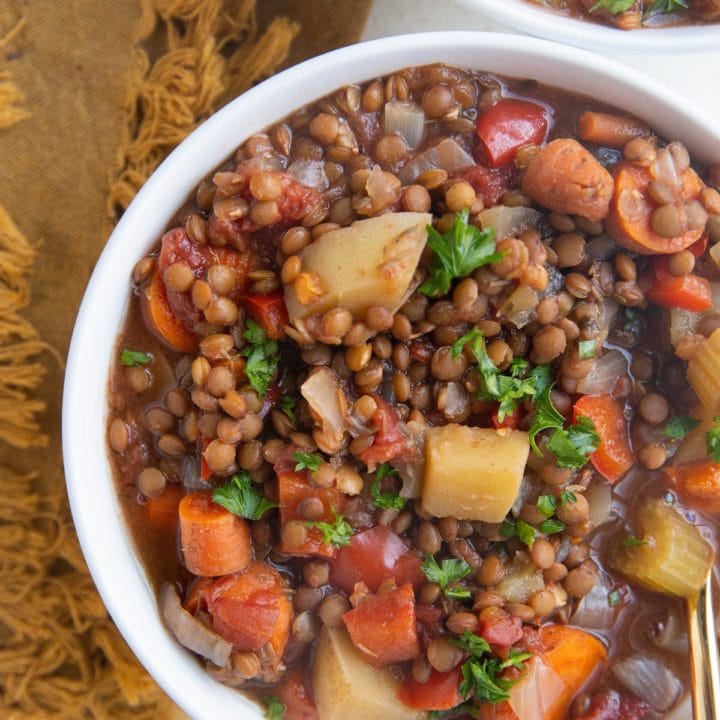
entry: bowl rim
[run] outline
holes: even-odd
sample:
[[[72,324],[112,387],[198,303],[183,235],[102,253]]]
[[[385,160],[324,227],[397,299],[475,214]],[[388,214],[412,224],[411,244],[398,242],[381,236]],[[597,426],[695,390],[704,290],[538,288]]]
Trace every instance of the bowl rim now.
[[[544,83],[564,87],[570,72],[580,73],[586,95],[599,80],[613,88],[613,102],[641,116],[648,101],[670,109],[654,124],[668,136],[678,124],[688,127],[688,145],[691,153],[703,155],[708,162],[720,163],[720,124],[709,113],[677,92],[621,64],[578,49],[538,39],[498,33],[451,31],[394,36],[352,45],[318,56],[277,74],[229,103],[190,134],[159,166],[133,200],[110,237],[95,266],[80,307],[70,345],[63,393],[62,438],[67,489],[74,523],[87,564],[106,607],[134,654],[171,698],[192,717],[210,720],[221,712],[234,711],[239,718],[261,718],[256,705],[237,692],[212,680],[196,660],[171,637],[160,620],[155,596],[143,570],[124,519],[110,469],[106,435],[110,363],[129,300],[129,278],[134,262],[158,240],[169,219],[199,180],[227,157],[246,137],[344,85],[387,74],[402,67],[437,62],[473,67],[510,76],[530,77],[537,72]],[[711,157],[701,150],[712,144]]]
[[[509,27],[543,38],[601,52],[614,51],[654,54],[692,54],[720,50],[720,22],[698,25],[682,25],[663,28],[645,28],[629,31],[625,31],[601,24],[566,16],[531,4],[528,0],[459,0],[465,5]]]

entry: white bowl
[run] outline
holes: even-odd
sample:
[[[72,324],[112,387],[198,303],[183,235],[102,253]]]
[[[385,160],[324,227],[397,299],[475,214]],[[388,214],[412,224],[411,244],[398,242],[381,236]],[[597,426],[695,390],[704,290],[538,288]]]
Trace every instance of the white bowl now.
[[[68,491],[75,525],[89,568],[108,610],[135,654],[176,703],[198,720],[232,717],[238,720],[262,717],[255,706],[238,693],[213,681],[191,654],[175,642],[160,622],[154,594],[133,547],[116,495],[106,449],[107,393],[111,355],[127,309],[131,271],[136,261],[156,243],[168,221],[202,177],[224,160],[244,139],[304,105],[348,83],[366,80],[411,65],[442,62],[518,77],[527,77],[606,100],[648,120],[662,134],[685,141],[693,155],[720,164],[720,125],[704,111],[670,89],[616,63],[573,48],[525,37],[467,32],[445,32],[388,38],[344,48],[308,61],[271,78],[229,104],[196,130],[164,161],[135,198],[114,231],[96,265],[79,312],[70,349],[64,389],[63,446]]]
[[[720,50],[720,23],[656,28],[648,28],[626,31],[591,21],[578,19],[547,10],[523,0],[461,0],[464,4],[505,25],[532,35],[601,52],[618,51],[652,54],[685,53],[696,53]]]

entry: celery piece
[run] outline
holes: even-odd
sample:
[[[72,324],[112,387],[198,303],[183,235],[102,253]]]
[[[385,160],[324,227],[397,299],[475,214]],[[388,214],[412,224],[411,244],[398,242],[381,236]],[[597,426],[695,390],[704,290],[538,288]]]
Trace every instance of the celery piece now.
[[[718,329],[698,348],[695,355],[688,365],[687,376],[688,380],[704,406],[712,414],[718,414],[720,410],[720,329]]]
[[[706,579],[713,561],[713,549],[702,536],[698,528],[690,523],[678,512],[658,499],[647,501],[639,510],[638,521],[644,543],[630,545],[619,543],[611,562],[612,566],[632,581],[650,590],[680,597],[688,597],[701,588]]]

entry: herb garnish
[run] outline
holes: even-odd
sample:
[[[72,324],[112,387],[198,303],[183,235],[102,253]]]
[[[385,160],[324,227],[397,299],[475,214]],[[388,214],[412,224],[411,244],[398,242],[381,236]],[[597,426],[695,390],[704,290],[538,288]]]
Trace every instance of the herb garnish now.
[[[308,521],[304,523],[306,527],[315,528],[319,529],[322,534],[324,544],[338,547],[350,545],[353,529],[342,514],[335,513],[335,518],[333,523],[329,523],[321,521]]]
[[[598,10],[606,10],[612,14],[615,15],[628,11],[634,4],[636,0],[599,0],[591,7],[589,12],[595,12]]]
[[[320,454],[313,452],[295,451],[292,455],[293,460],[296,462],[295,471],[298,472],[306,469],[312,472],[317,471],[324,460]]]
[[[580,359],[583,360],[594,358],[596,354],[596,340],[581,340],[578,344],[578,354]]]
[[[265,720],[283,720],[284,716],[285,707],[278,697],[273,695],[270,695],[263,698],[263,701],[266,707],[264,715]]]
[[[265,330],[252,320],[247,320],[244,337],[250,345],[242,351],[241,355],[247,358],[245,373],[252,388],[263,398],[277,370],[279,363],[278,342],[268,339]]]
[[[499,532],[502,536],[507,538],[514,537],[518,537],[526,546],[531,547],[535,541],[536,531],[533,526],[519,518],[515,520],[505,519],[501,525]]]
[[[620,604],[621,600],[621,593],[617,590],[612,590],[608,595],[608,605],[611,607],[615,607]]]
[[[709,458],[716,462],[720,462],[720,416],[715,416],[713,419],[713,426],[706,434],[706,447]]]
[[[381,492],[381,484],[383,479],[388,476],[397,474],[397,470],[393,468],[387,463],[381,463],[378,467],[370,488],[372,500],[378,508],[385,509],[402,510],[407,500],[394,492]]]
[[[482,230],[468,223],[469,211],[466,209],[456,214],[453,227],[442,235],[430,225],[427,226],[428,244],[433,251],[432,262],[428,270],[428,276],[418,290],[422,293],[433,297],[447,294],[453,279],[465,277],[478,267],[496,262],[502,259],[504,253],[495,251],[494,230],[490,228]]]
[[[700,423],[700,420],[691,417],[678,415],[673,415],[663,428],[662,433],[666,437],[677,440],[681,440]]]
[[[537,498],[536,505],[539,512],[547,518],[553,515],[557,508],[557,498],[553,495],[542,495]]]
[[[683,9],[687,9],[688,7],[686,0],[655,0],[655,2],[650,5],[647,10],[646,15],[663,14],[673,13]]]
[[[264,497],[252,484],[249,475],[245,470],[233,476],[227,484],[215,489],[212,496],[212,500],[234,514],[246,519],[256,521],[261,519],[267,510],[277,507],[278,505]]]
[[[622,539],[622,546],[626,548],[637,547],[647,545],[648,541],[644,539],[635,536],[631,534],[629,534]]]
[[[134,367],[139,365],[143,365],[151,363],[153,359],[152,355],[148,353],[126,349],[123,349],[120,354],[120,360],[121,364],[127,367]]]
[[[446,596],[455,599],[467,599],[471,596],[469,590],[454,585],[472,572],[472,567],[462,559],[445,559],[439,564],[431,554],[426,554],[424,561],[421,565],[421,569],[429,581],[437,583]]]
[[[296,397],[290,395],[286,395],[281,398],[278,407],[294,424],[296,421],[296,415],[295,410],[298,401]]]

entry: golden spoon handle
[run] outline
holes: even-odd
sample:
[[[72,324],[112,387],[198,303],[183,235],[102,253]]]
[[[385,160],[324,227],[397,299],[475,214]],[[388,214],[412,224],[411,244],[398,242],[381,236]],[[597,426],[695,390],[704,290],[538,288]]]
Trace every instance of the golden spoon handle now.
[[[694,720],[715,720],[720,717],[720,675],[718,657],[718,646],[714,622],[714,612],[712,596],[712,574],[710,574],[703,588],[696,594],[687,599],[689,626],[690,656],[691,661]]]

